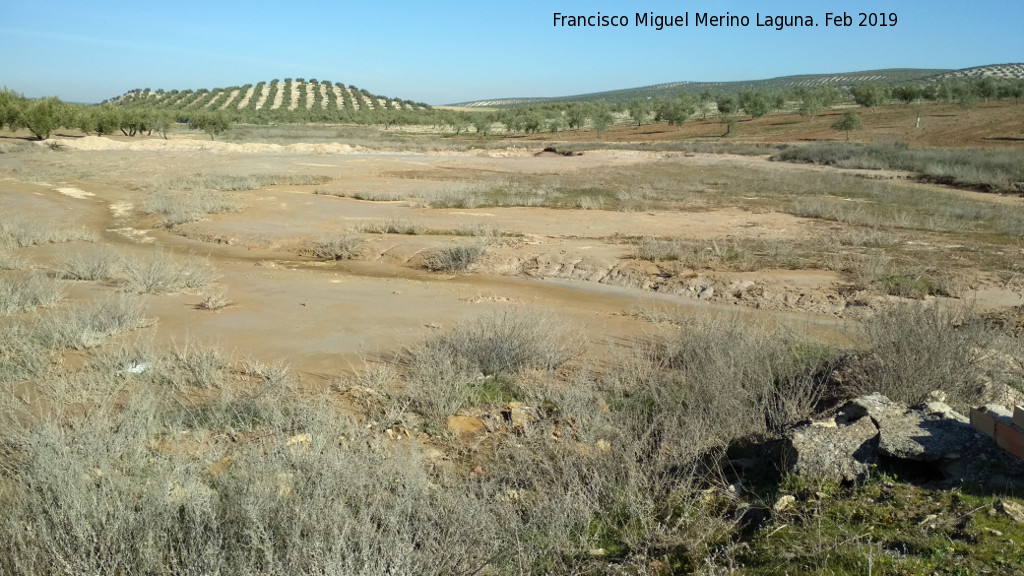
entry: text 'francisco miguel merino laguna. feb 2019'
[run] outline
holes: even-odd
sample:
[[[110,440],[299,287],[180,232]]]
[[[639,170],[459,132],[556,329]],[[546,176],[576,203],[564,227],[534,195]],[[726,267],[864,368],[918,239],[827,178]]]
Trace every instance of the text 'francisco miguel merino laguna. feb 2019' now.
[[[713,14],[706,12],[687,12],[675,15],[657,14],[653,12],[636,12],[632,18],[628,15],[610,15],[599,12],[595,14],[568,14],[557,12],[553,14],[553,26],[575,28],[600,27],[622,28],[626,27],[649,28],[656,30],[691,27],[698,28],[739,27],[758,27],[779,30],[796,27],[892,27],[897,25],[898,17],[895,12],[863,12],[854,14],[826,12],[817,19],[810,15],[769,15],[758,12],[752,17],[748,15],[737,15],[727,12],[723,14]]]

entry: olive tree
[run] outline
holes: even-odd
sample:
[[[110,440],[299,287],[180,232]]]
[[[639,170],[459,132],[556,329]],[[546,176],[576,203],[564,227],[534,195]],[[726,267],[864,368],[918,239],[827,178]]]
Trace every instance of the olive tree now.
[[[637,127],[642,126],[643,122],[652,112],[652,107],[650,102],[645,98],[638,98],[629,102],[626,107],[632,119],[637,122]]]
[[[859,115],[856,111],[851,109],[846,111],[836,122],[832,124],[832,129],[839,131],[845,131],[847,136],[847,140],[849,140],[851,131],[855,130],[859,130],[863,128],[863,124]]]

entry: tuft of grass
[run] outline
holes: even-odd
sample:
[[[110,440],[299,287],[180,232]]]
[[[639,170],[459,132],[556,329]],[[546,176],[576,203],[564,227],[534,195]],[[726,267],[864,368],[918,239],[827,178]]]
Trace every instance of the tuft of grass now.
[[[227,289],[222,287],[206,294],[201,302],[197,306],[198,309],[212,311],[223,309],[234,304],[227,298]]]
[[[41,307],[52,307],[63,299],[66,293],[60,282],[54,280],[38,274],[34,274],[27,277],[11,280],[0,278],[0,317]]]
[[[324,184],[330,182],[331,177],[322,175],[310,175],[302,174],[298,175],[282,174],[259,174],[239,176],[233,175],[217,175],[203,174],[178,177],[165,181],[164,185],[172,190],[201,191],[213,190],[220,191],[241,191],[256,190],[266,186],[277,185],[287,185],[300,186]]]
[[[156,245],[151,256],[147,261],[132,259],[123,259],[123,285],[126,290],[137,293],[162,293],[201,288],[214,281],[217,275],[206,260],[191,254],[182,262],[174,258],[173,252],[165,250]]]
[[[905,142],[890,142],[863,146],[844,144],[822,144],[788,147],[773,155],[771,159],[779,161],[802,162],[830,165],[846,168],[892,169],[916,172],[924,179],[964,187],[1003,192],[1016,190],[1015,186],[1024,181],[1024,154],[1016,150],[946,149],[911,149]]]
[[[873,283],[881,291],[886,294],[908,298],[922,299],[928,296],[952,296],[951,290],[946,284],[938,282],[925,275],[915,274],[890,274],[877,278]]]
[[[416,235],[425,233],[425,229],[420,225],[408,219],[389,219],[384,221],[365,224],[360,227],[361,232],[376,234],[393,234]]]
[[[477,402],[487,404],[509,398],[521,397],[511,376],[528,369],[554,370],[569,360],[575,352],[566,334],[542,318],[515,310],[507,310],[500,313],[482,316],[475,321],[458,325],[449,333],[436,336],[405,352],[405,362],[411,371],[406,393],[413,407],[432,419],[439,420],[456,412],[462,407]]]
[[[218,192],[177,192],[161,191],[148,196],[143,204],[142,211],[147,214],[160,214],[164,216],[164,225],[169,227],[201,220],[207,215],[241,211],[242,207],[241,202],[231,196]]]
[[[60,276],[67,279],[92,281],[97,280],[110,280],[116,278],[121,272],[123,256],[109,248],[100,246],[88,251],[72,253],[63,253],[58,258],[57,266]]]
[[[854,359],[849,368],[850,375],[846,384],[848,393],[853,395],[878,392],[891,399],[911,405],[921,402],[933,390],[942,390],[948,394],[951,404],[959,406],[972,405],[985,401],[991,391],[991,376],[984,361],[986,353],[996,342],[998,333],[965,309],[917,302],[898,304],[889,310],[878,312],[862,323],[863,335],[870,349]]]
[[[316,240],[310,248],[310,253],[316,258],[323,260],[349,260],[359,258],[363,241],[359,236],[349,235],[341,236],[327,237]]]
[[[51,349],[85,349],[97,347],[108,337],[122,332],[134,330],[148,325],[152,322],[143,317],[143,304],[135,297],[124,296],[96,301],[83,306],[51,314],[43,318],[28,329],[27,335],[31,340]]]
[[[425,265],[429,270],[437,272],[452,272],[457,273],[464,272],[484,254],[486,248],[481,244],[471,244],[467,245],[457,245],[445,247],[437,250],[426,257]]]
[[[0,218],[0,245],[5,244],[21,247],[77,241],[94,242],[97,237],[95,233],[66,226],[61,226],[54,222],[42,222],[14,215],[7,215]]]
[[[30,268],[32,264],[30,260],[16,253],[15,248],[5,242],[0,242],[0,270],[22,270]]]

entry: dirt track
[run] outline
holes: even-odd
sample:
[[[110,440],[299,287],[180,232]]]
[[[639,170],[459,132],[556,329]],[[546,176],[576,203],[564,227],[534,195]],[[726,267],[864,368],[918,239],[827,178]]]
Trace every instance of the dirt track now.
[[[388,357],[429,330],[443,329],[488,310],[517,306],[539,310],[581,330],[597,353],[609,341],[629,339],[652,329],[651,322],[638,317],[661,307],[694,314],[739,312],[776,318],[829,339],[844,338],[848,323],[892,297],[848,290],[842,273],[825,270],[693,270],[632,258],[637,236],[677,237],[696,241],[724,238],[806,241],[836,233],[837,225],[772,211],[727,207],[635,212],[527,207],[426,208],[415,197],[471,180],[505,174],[531,174],[542,178],[580,175],[607,166],[629,167],[655,161],[677,163],[688,169],[757,167],[773,171],[829,171],[825,168],[769,163],[760,158],[609,151],[590,152],[578,157],[534,156],[532,150],[516,149],[468,153],[420,154],[359,151],[343,145],[291,146],[237,145],[190,140],[152,140],[127,144],[92,137],[64,142],[72,150],[30,153],[21,173],[1,181],[0,210],[98,231],[102,242],[144,258],[158,243],[181,255],[192,252],[208,256],[234,305],[214,312],[195,309],[203,297],[200,293],[147,296],[148,314],[160,319],[153,331],[158,341],[181,343],[190,340],[213,343],[244,356],[286,359],[307,374],[328,376],[359,367],[363,358]],[[146,197],[171,178],[197,174],[245,176],[251,174],[319,174],[330,180],[324,185],[279,185],[235,193],[245,209],[168,229],[160,227],[160,217],[139,211]],[[486,243],[485,255],[463,276],[425,271],[424,256],[441,247],[468,243]],[[363,241],[358,259],[322,263],[306,255],[309,245],[320,236],[359,234]],[[1021,292],[987,285],[971,294],[983,309],[1021,305]],[[91,250],[89,243],[23,248],[38,267],[51,268],[58,253]],[[366,234],[365,226],[390,221],[414,223],[421,234]],[[116,290],[101,283],[71,283],[73,299]],[[384,193],[409,200],[367,201],[332,194]],[[500,234],[474,238],[455,232],[466,229],[496,229]],[[59,188],[74,188],[82,193],[60,193]]]

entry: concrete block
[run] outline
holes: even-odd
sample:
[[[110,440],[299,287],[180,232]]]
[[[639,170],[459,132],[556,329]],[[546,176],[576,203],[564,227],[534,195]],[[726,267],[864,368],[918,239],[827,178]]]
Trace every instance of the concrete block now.
[[[992,438],[995,438],[996,423],[1001,422],[1006,425],[1012,425],[1012,420],[1011,413],[1005,407],[993,404],[989,404],[978,408],[972,408],[970,414],[970,420],[973,427],[978,431]]]
[[[1014,425],[1015,425],[1022,430],[1024,430],[1024,406],[1019,405],[1014,407],[1013,421]]]

